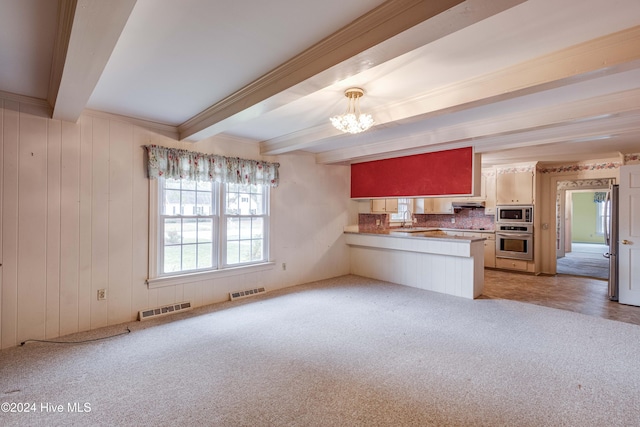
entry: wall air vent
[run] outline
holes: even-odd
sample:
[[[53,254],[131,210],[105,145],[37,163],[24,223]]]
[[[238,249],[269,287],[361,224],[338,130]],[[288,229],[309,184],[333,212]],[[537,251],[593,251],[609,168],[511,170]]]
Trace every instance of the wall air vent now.
[[[259,288],[251,289],[247,290],[231,292],[229,295],[230,295],[230,300],[233,301],[239,299],[245,298],[256,295],[261,294],[266,292],[266,290],[263,286]]]
[[[192,309],[192,305],[191,302],[181,302],[162,306],[154,308],[147,309],[139,311],[139,315],[138,320],[140,321],[163,316],[180,312],[186,311]]]

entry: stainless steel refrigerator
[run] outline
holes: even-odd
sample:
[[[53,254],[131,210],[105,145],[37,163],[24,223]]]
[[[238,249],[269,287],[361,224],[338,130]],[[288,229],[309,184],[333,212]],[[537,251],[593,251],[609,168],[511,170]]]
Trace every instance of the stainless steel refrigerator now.
[[[613,301],[618,301],[618,292],[619,288],[618,277],[618,241],[619,237],[618,226],[618,199],[619,185],[612,185],[608,194],[606,202],[605,211],[607,220],[605,226],[605,241],[608,246],[608,252],[603,255],[609,259],[609,278],[608,289],[609,299]]]

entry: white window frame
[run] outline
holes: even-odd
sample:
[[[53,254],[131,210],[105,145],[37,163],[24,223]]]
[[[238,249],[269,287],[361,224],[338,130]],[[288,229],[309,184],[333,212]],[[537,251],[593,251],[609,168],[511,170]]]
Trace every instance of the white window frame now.
[[[607,227],[610,219],[610,211],[609,213],[610,203],[601,202],[600,203],[596,203],[597,207],[596,218],[596,234],[601,236],[605,234],[605,227]]]
[[[391,223],[401,223],[405,221],[404,214],[407,210],[411,213],[415,210],[413,209],[414,205],[414,199],[410,198],[398,198],[398,212],[391,214],[389,219]],[[411,219],[407,218],[406,221],[407,221],[411,224]]]
[[[212,223],[211,238],[211,267],[179,270],[175,272],[164,273],[164,264],[166,244],[158,244],[159,255],[158,258],[158,277],[171,276],[178,274],[187,274],[218,269],[219,261],[218,250],[219,246],[218,241],[220,217],[220,204],[219,185],[212,183],[212,191],[204,191],[200,190],[201,193],[210,193],[213,207],[212,211],[210,215],[205,215],[181,212],[174,214],[164,214],[160,208],[160,204],[158,204],[158,231],[157,235],[160,242],[164,243],[163,238],[165,234],[165,219],[174,218],[182,221],[186,219],[210,219]],[[158,185],[158,196],[160,201],[162,190],[162,186]],[[174,246],[184,247],[192,243],[182,243]],[[182,191],[191,191],[181,187],[180,191],[182,197]],[[180,203],[180,207],[184,207],[184,203]],[[158,183],[165,181],[162,178]],[[183,261],[183,255],[179,258]]]
[[[220,216],[221,256],[221,266],[224,268],[255,264],[256,263],[266,262],[269,258],[269,231],[270,227],[269,196],[270,192],[266,186],[267,190],[262,192],[262,200],[261,214],[246,214],[238,213],[236,214],[228,213],[226,209],[226,202],[228,193],[228,184],[221,184],[221,212]],[[227,251],[228,245],[228,233],[227,226],[229,218],[246,219],[261,218],[263,223],[262,249],[263,259],[250,262],[229,264]],[[254,240],[252,239],[239,239],[242,240]]]
[[[266,225],[264,230],[265,238],[264,248],[265,252],[264,261],[252,263],[226,265],[222,262],[223,250],[226,246],[223,242],[222,235],[226,232],[221,225],[225,222],[223,214],[218,213],[219,223],[217,227],[218,233],[217,239],[218,247],[217,252],[218,260],[216,268],[206,270],[187,272],[179,272],[172,274],[160,274],[162,252],[161,247],[163,240],[160,234],[160,185],[157,179],[149,179],[149,247],[148,276],[146,280],[149,289],[175,285],[189,282],[263,271],[272,270],[276,263],[269,259],[271,243],[269,229],[270,220]],[[265,192],[267,199],[267,214],[270,218],[270,187]],[[224,191],[218,190],[219,200],[218,206],[221,210]]]

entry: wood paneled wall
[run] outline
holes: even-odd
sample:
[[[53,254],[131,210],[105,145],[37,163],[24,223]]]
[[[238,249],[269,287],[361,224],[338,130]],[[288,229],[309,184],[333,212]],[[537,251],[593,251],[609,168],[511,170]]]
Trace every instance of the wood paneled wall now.
[[[272,289],[349,273],[348,249],[342,242],[342,228],[349,220],[349,167],[321,166],[305,156],[280,158],[282,183],[272,194],[272,257],[277,263],[272,271],[244,274],[153,289],[147,289],[148,241],[148,181],[145,174],[143,145],[153,143],[221,154],[260,158],[257,144],[212,140],[189,146],[127,122],[104,116],[83,115],[77,124],[48,119],[45,111],[27,104],[0,99],[0,331],[0,348],[12,347],[27,339],[49,339],[76,332],[132,321],[140,309],[187,300],[198,306],[226,300],[229,291],[259,285]],[[97,301],[97,289],[107,289],[107,301]],[[295,201],[313,194],[314,203],[303,205]],[[279,268],[281,262],[287,262],[286,272]],[[321,236],[320,241],[309,236]]]

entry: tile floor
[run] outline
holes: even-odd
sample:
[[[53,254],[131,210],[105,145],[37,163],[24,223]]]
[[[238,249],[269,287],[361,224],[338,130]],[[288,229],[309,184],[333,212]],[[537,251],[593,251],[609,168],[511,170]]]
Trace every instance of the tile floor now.
[[[583,277],[559,275],[553,276],[539,276],[489,269],[485,269],[485,283],[483,295],[479,298],[500,299],[506,299],[577,312],[588,315],[640,325],[640,307],[624,305],[609,300],[607,294],[608,281]]]

